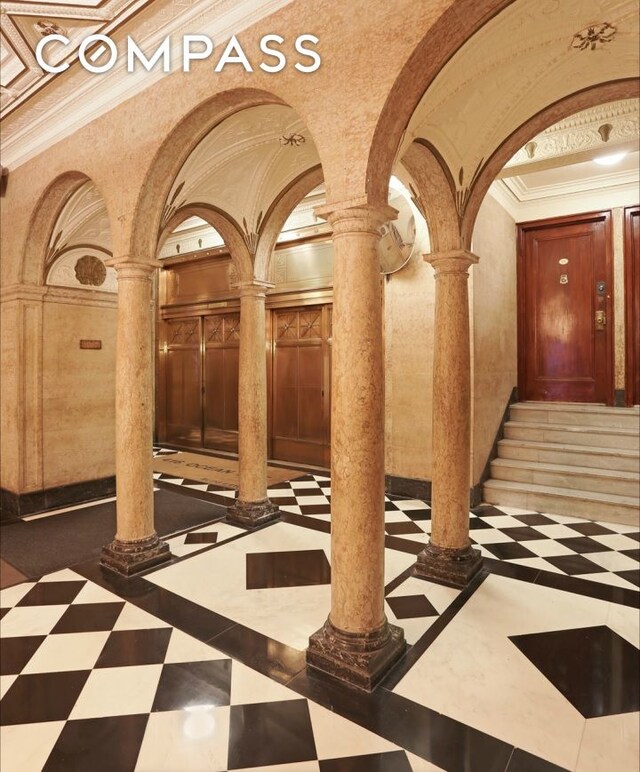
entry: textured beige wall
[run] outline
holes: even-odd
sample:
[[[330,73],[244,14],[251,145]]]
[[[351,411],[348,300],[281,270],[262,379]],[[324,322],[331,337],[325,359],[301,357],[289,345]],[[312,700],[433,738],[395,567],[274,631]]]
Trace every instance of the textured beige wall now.
[[[488,194],[479,211],[473,235],[473,251],[481,260],[471,269],[470,290],[472,305],[472,483],[477,483],[484,468],[504,411],[513,387],[517,385],[517,315],[516,278],[516,228],[514,219]]]
[[[404,477],[427,479],[431,478],[432,401],[433,343],[435,304],[435,288],[434,271],[418,253],[405,268],[385,281],[385,333],[386,473]]]
[[[115,348],[116,312],[114,301],[106,301],[104,306],[94,306],[61,301],[45,301],[43,324],[43,488],[47,488],[109,476],[115,473],[114,439],[115,427]],[[102,339],[102,350],[80,350],[79,339]]]

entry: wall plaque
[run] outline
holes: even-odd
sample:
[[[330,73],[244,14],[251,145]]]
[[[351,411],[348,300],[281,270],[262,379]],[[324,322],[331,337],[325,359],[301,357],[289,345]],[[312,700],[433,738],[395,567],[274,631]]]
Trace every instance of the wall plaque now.
[[[102,341],[100,340],[80,339],[80,349],[85,349],[96,350],[102,348]]]

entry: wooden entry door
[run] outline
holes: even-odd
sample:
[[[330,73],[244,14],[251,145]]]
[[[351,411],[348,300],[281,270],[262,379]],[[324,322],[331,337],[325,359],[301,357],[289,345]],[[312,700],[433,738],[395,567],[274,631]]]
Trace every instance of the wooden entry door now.
[[[272,405],[271,458],[325,466],[329,466],[330,424],[330,372],[331,306],[310,306],[273,310],[272,317],[273,369],[271,383]]]
[[[518,229],[518,353],[520,398],[526,400],[613,403],[613,333],[612,302],[611,217],[610,211],[521,224]]]
[[[625,272],[625,321],[626,353],[626,398],[628,406],[640,403],[640,207],[625,208],[625,229],[624,250]]]

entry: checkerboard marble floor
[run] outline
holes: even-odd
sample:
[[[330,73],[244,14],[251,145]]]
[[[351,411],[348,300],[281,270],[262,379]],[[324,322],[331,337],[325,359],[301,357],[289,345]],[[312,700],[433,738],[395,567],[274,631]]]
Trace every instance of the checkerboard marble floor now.
[[[485,570],[463,591],[413,577],[412,567],[430,532],[430,510],[425,502],[392,497],[386,499],[385,610],[390,621],[404,628],[409,651],[371,696],[308,674],[304,660],[305,641],[323,623],[331,603],[330,481],[326,476],[303,474],[268,491],[283,513],[280,521],[252,533],[220,521],[168,538],[174,560],[129,580],[118,578],[93,561],[0,591],[0,764],[1,772],[51,770],[175,770],[270,770],[274,772],[558,772],[637,772],[640,747],[638,529],[499,507],[480,507],[472,513],[471,537],[485,557]],[[154,475],[158,484],[226,506],[236,493],[193,481]]]

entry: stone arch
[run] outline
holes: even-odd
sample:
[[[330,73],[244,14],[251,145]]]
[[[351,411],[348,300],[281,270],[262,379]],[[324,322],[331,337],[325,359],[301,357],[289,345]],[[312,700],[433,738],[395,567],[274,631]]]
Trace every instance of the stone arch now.
[[[173,214],[163,228],[160,234],[155,254],[157,254],[168,237],[179,225],[187,219],[195,216],[204,220],[220,234],[229,250],[230,254],[238,275],[238,279],[242,281],[250,281],[253,275],[253,264],[250,250],[242,231],[236,222],[224,212],[208,204],[191,204],[180,209]]]
[[[34,208],[28,229],[28,235],[25,241],[20,271],[20,284],[43,285],[45,278],[45,266],[48,248],[51,235],[63,208],[72,195],[84,184],[88,182],[95,183],[87,174],[79,171],[69,171],[57,177],[51,182],[40,196]]]
[[[434,23],[415,49],[401,70],[387,98],[378,120],[370,150],[366,178],[366,191],[369,202],[376,204],[385,204],[388,184],[402,141],[405,129],[428,87],[446,63],[466,41],[472,35],[494,16],[510,4],[514,0],[456,0]]]
[[[268,281],[271,269],[271,258],[278,237],[286,221],[299,202],[324,180],[322,167],[318,165],[302,174],[282,192],[274,202],[264,218],[261,227],[255,254],[254,275],[256,279]]]
[[[555,123],[577,112],[606,102],[637,97],[640,80],[633,78],[601,84],[576,92],[547,106],[529,119],[508,136],[486,161],[475,180],[465,207],[461,224],[461,235],[464,248],[469,249],[476,218],[487,191],[497,175],[514,154],[533,137]]]
[[[279,105],[290,106],[304,119],[303,113],[274,93],[265,90],[246,88],[239,88],[220,93],[201,103],[185,116],[167,136],[152,160],[142,186],[128,231],[126,242],[122,248],[139,259],[149,259],[156,251],[158,236],[163,229],[162,222],[163,207],[172,185],[181,168],[198,143],[215,127],[231,116],[246,109],[263,105]]]

